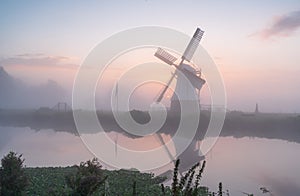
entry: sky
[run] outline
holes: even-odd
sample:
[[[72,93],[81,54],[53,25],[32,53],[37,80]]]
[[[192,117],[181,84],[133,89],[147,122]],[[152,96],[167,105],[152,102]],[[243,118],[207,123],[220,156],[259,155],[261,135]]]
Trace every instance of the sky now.
[[[116,1],[28,1],[2,0],[0,4],[0,64],[13,76],[31,85],[39,85],[49,79],[55,80],[61,85],[71,91],[74,78],[79,66],[92,49],[103,40],[118,32],[135,27],[146,26],[159,26],[171,28],[191,36],[197,26],[206,32],[200,44],[205,48],[217,65],[219,70],[222,75],[226,89],[228,109],[233,110],[254,111],[256,102],[259,104],[259,109],[264,112],[300,112],[300,76],[300,59],[299,55],[300,47],[300,0],[294,0],[236,1],[232,0],[226,1],[170,1],[148,0]],[[207,100],[203,92],[204,102]]]

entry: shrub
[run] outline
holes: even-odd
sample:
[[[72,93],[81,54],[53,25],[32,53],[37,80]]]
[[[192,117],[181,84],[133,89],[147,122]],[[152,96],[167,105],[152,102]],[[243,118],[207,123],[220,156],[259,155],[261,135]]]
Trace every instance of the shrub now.
[[[93,194],[100,186],[100,185],[104,183],[107,177],[104,177],[102,169],[102,166],[96,158],[93,159],[86,162],[82,162],[79,166],[76,166],[77,170],[76,174],[74,175],[67,175],[66,178],[66,183],[68,187],[72,189],[71,194],[72,195],[84,196]]]
[[[28,184],[28,180],[26,175],[24,173],[24,169],[23,162],[24,164],[24,159],[22,159],[22,154],[20,155],[14,152],[11,152],[2,158],[1,162],[0,175],[1,195],[12,195],[16,196],[18,195],[22,195],[25,189]]]

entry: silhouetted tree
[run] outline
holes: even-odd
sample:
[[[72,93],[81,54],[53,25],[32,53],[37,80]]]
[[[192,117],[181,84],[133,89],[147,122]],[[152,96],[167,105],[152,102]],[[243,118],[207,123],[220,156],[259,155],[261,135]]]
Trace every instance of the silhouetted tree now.
[[[82,162],[79,166],[76,166],[77,170],[76,174],[74,175],[70,175],[66,176],[66,183],[72,190],[72,191],[71,195],[82,196],[90,195],[94,193],[100,186],[100,185],[104,183],[107,178],[103,176],[102,166],[96,158],[93,159],[86,162]]]
[[[24,169],[23,162],[24,164],[24,159],[22,159],[22,154],[20,155],[14,152],[9,152],[7,155],[2,158],[1,162],[0,175],[0,179],[1,195],[9,196],[11,195],[15,196],[22,195],[25,189],[28,184],[28,180],[25,174],[24,173]]]

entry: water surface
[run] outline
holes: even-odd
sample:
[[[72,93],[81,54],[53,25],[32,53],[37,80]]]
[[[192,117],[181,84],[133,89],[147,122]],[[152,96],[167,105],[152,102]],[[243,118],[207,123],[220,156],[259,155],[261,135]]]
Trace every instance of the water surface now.
[[[227,137],[221,137],[213,148],[206,156],[207,165],[203,177],[202,184],[208,186],[213,190],[217,190],[218,183],[223,182],[224,190],[229,189],[230,195],[243,195],[242,192],[252,193],[256,195],[263,195],[259,189],[261,187],[265,187],[272,191],[273,195],[300,195],[300,144],[277,139],[253,138],[245,137],[241,138]],[[79,137],[73,134],[65,132],[57,132],[53,130],[44,130],[36,131],[26,128],[0,127],[0,156],[2,157],[10,151],[15,151],[24,155],[26,167],[65,166],[73,165],[92,158],[93,154],[88,150]],[[110,135],[113,141],[118,136],[118,145],[125,148],[147,150],[154,148],[160,145],[158,141],[150,137],[135,139],[111,132]],[[153,172],[159,173],[173,168],[172,164]],[[139,168],[138,162],[131,162],[131,168]],[[118,153],[118,149],[111,149],[113,153]],[[171,138],[165,135],[164,138],[166,141]],[[163,156],[168,156],[167,153]]]

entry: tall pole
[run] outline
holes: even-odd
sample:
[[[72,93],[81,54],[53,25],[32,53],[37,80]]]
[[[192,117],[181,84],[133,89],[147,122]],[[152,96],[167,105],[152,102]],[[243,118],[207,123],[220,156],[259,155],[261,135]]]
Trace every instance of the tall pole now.
[[[119,109],[118,106],[119,102],[118,104],[119,100],[118,99],[118,82],[116,85],[116,93],[115,91],[116,99],[116,107],[117,113]]]
[[[156,101],[157,103],[161,102],[161,101],[164,96],[164,95],[169,87],[171,83],[175,77],[176,76],[176,72],[174,72],[172,76],[161,93],[159,97],[158,97]],[[184,58],[182,58],[181,61],[178,66],[176,65],[175,64],[176,69],[180,69],[180,68],[184,61]]]
[[[175,78],[176,74],[177,73],[173,73],[172,77],[170,79],[167,84],[164,88],[163,90],[159,96],[156,101],[157,103],[161,102],[161,101],[164,96],[164,95],[169,87],[174,78]]]

